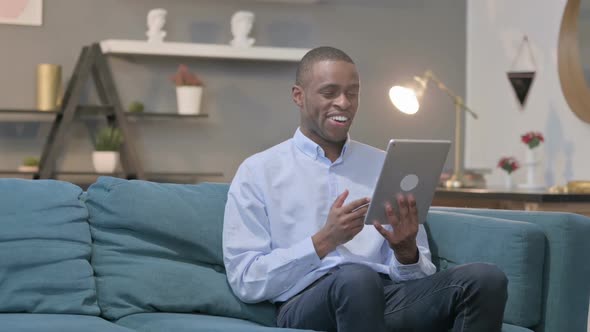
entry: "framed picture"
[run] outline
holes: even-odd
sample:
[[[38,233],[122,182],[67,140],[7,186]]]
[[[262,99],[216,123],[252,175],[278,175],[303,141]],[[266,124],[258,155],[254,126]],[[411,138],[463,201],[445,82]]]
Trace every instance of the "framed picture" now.
[[[0,24],[30,25],[37,26],[42,25],[42,0],[0,0]]]

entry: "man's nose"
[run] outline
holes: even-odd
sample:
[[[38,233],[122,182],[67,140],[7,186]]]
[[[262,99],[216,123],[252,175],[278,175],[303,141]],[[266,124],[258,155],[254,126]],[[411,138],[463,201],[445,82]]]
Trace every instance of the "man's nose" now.
[[[335,104],[339,106],[340,108],[345,109],[349,107],[350,107],[351,103],[345,93],[341,93],[335,101]]]

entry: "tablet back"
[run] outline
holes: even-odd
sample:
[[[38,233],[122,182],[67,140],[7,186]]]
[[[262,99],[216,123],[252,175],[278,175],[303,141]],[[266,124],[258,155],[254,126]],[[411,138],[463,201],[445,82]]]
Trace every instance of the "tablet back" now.
[[[416,199],[418,212],[419,223],[424,223],[443,169],[451,143],[447,140],[426,140],[392,139],[388,145],[386,156],[365,220],[365,224],[371,224],[376,220],[383,224],[389,224],[385,212],[385,204],[388,200],[393,207],[399,219],[399,210],[397,204],[396,195],[400,193],[405,195],[412,193]]]

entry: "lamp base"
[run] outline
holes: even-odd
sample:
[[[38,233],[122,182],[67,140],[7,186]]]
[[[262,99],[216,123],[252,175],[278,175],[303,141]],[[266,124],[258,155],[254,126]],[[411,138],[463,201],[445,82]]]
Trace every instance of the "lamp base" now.
[[[465,187],[465,183],[463,178],[462,176],[454,175],[450,178],[450,179],[444,182],[444,187],[447,188],[461,188]]]

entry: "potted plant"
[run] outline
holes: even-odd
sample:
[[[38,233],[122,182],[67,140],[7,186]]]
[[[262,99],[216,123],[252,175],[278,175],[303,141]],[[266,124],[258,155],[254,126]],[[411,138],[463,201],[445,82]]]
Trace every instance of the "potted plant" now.
[[[176,73],[171,77],[171,81],[176,85],[177,105],[179,115],[180,114],[200,114],[201,97],[202,98],[203,83],[196,74],[192,73],[186,65],[180,64]]]
[[[512,173],[513,172],[520,168],[520,166],[517,160],[513,157],[502,157],[499,161],[497,166],[506,172],[505,182],[505,186],[508,188],[513,188]]]
[[[116,167],[119,157],[119,151],[120,147],[123,142],[123,138],[120,129],[112,127],[107,127],[100,129],[97,135],[95,145],[95,151],[93,151],[92,158],[94,168],[96,172],[103,173],[113,173]]]
[[[19,166],[18,169],[21,172],[31,172],[35,173],[38,172],[39,168],[39,164],[40,162],[38,158],[34,157],[27,157],[23,159],[22,165]]]
[[[140,113],[144,111],[144,105],[142,102],[138,101],[134,101],[128,105],[128,112],[135,113]]]

